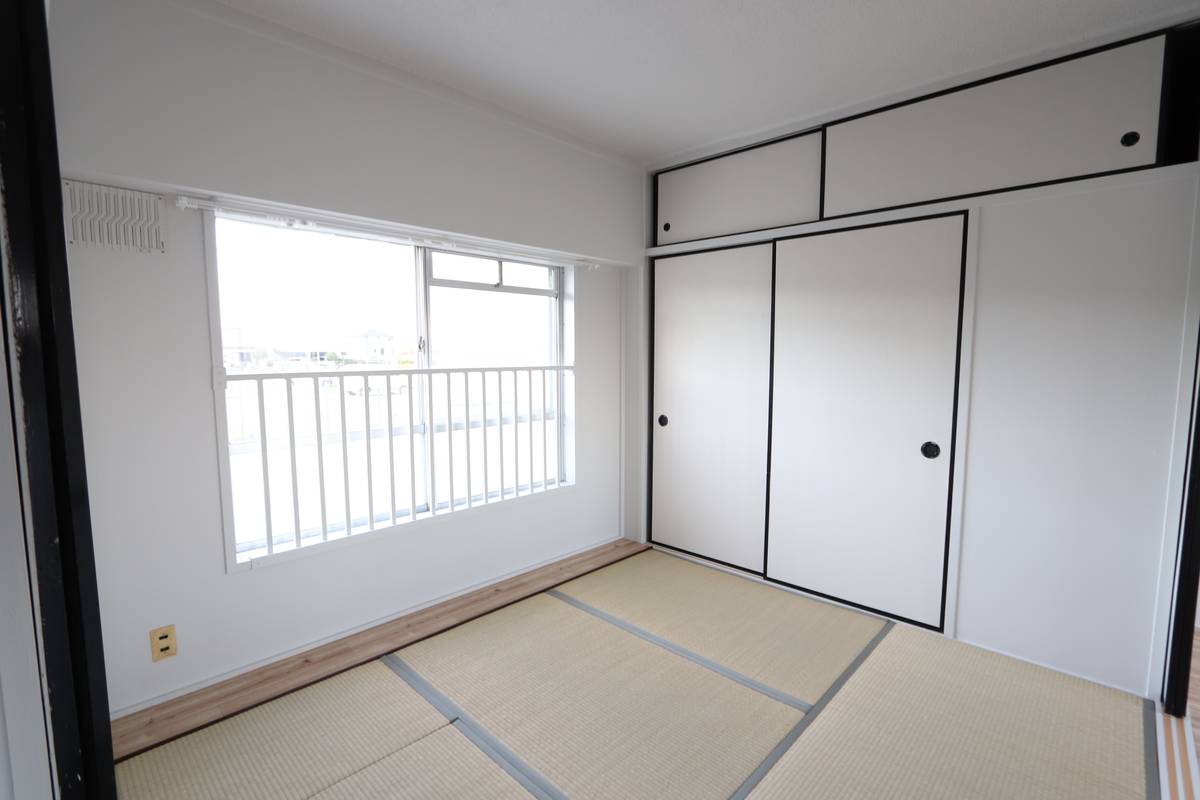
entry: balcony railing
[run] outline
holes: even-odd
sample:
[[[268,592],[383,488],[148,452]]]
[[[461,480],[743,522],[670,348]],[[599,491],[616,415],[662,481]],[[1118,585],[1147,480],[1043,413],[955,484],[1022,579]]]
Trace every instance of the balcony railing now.
[[[318,543],[559,487],[566,479],[565,421],[573,402],[573,366],[533,366],[523,367],[256,373],[225,375],[223,438],[228,446],[223,476],[227,523],[234,525],[236,561],[241,562]]]

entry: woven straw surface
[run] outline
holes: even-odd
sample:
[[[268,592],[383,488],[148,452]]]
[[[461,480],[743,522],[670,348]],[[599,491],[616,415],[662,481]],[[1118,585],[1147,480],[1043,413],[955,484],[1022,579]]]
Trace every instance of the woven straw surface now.
[[[570,798],[679,798],[689,800],[728,797],[802,716],[799,712],[554,598],[541,594],[401,650],[398,655]]]
[[[1141,800],[1145,795],[1142,698],[917,630],[898,625],[889,633],[749,797],[753,800],[804,798],[842,800],[876,797],[918,800],[977,798],[1021,798],[1025,800]]]
[[[284,696],[122,762],[115,768],[121,800],[233,800],[306,798],[446,725],[448,721],[386,666],[372,662]]]

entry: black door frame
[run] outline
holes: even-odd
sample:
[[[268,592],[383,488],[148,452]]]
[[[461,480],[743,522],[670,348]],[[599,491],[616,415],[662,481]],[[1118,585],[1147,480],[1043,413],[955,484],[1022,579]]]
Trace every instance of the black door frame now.
[[[1178,539],[1178,551],[1170,629],[1168,633],[1167,653],[1161,699],[1165,713],[1179,717],[1185,716],[1187,712],[1192,655],[1194,642],[1198,592],[1200,592],[1200,469],[1196,468],[1195,458],[1200,451],[1200,428],[1196,419],[1197,390],[1200,386],[1200,338],[1199,336],[1191,399],[1193,404],[1189,422],[1188,449],[1182,516]]]
[[[62,798],[116,798],[108,702],[85,467],[62,209],[62,201],[44,0],[6,0],[0,3],[0,162],[8,236],[10,324],[15,372],[11,391],[23,412],[20,428],[27,526],[31,529],[40,630],[57,784]]]
[[[1200,451],[1200,430],[1196,418],[1197,381],[1195,376],[1192,397],[1193,406],[1189,424],[1187,464],[1185,475],[1185,494],[1178,540],[1177,564],[1161,700],[1166,713],[1180,717],[1186,715],[1197,606],[1197,595],[1200,590],[1200,469],[1196,469],[1196,456]],[[1162,142],[1180,152],[1194,153],[1195,144],[1200,132],[1200,101],[1196,100],[1195,87],[1200,85],[1200,22],[1183,25],[1176,33],[1176,68],[1165,75],[1163,93],[1176,95],[1174,116],[1160,133]],[[1200,369],[1200,351],[1198,351],[1195,369]]]

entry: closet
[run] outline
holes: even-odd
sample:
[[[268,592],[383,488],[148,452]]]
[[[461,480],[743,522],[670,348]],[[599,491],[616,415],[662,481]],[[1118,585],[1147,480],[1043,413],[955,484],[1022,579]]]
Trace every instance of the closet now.
[[[1199,25],[1181,25],[915,98],[655,174],[652,260],[649,541],[785,585],[1149,696],[1161,678],[1193,414],[1200,289],[1200,172]]]
[[[1198,187],[1200,26],[1182,25],[918,97],[656,173],[651,274],[648,540],[814,594],[1142,692],[1163,669],[1148,653],[1163,642],[1188,449],[1198,318],[1193,244]],[[1118,620],[1133,646],[1114,648],[1107,620]]]
[[[654,266],[654,306],[651,528],[654,542],[760,574],[776,581],[940,629],[953,443],[965,218],[960,212],[936,218],[839,230],[767,243],[657,259]]]

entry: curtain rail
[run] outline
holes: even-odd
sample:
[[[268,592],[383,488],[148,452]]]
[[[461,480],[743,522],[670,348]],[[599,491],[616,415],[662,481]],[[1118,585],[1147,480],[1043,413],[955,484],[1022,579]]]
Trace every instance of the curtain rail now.
[[[551,371],[574,371],[574,365],[534,365],[530,366],[512,366],[490,367],[409,369],[403,370],[357,370],[274,372],[266,373],[227,373],[222,377],[226,382],[241,381],[251,381],[293,378],[307,379],[317,377],[371,377],[443,374],[486,373],[490,372]]]

